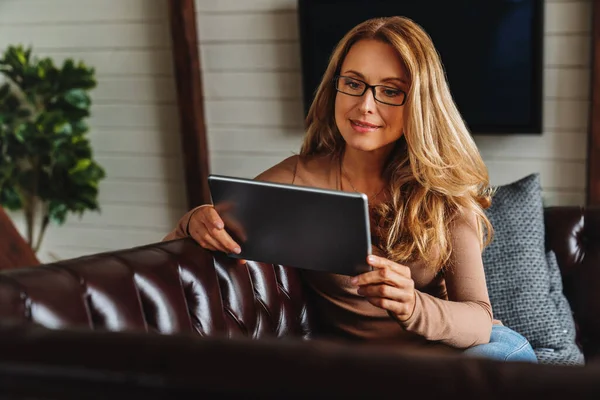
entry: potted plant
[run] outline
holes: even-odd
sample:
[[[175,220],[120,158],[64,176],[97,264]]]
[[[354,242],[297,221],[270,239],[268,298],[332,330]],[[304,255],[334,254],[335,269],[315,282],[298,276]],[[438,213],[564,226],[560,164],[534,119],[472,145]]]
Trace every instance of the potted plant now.
[[[69,213],[83,214],[87,210],[99,210],[97,199],[99,181],[105,177],[104,169],[93,160],[91,147],[86,135],[89,129],[85,120],[89,117],[91,102],[89,91],[96,86],[95,71],[82,62],[76,63],[71,59],[65,60],[61,67],[57,67],[51,58],[33,58],[30,47],[26,49],[21,46],[9,46],[0,59],[0,74],[5,78],[0,86],[0,205],[10,210],[23,210],[26,223],[27,241],[36,253],[39,249],[49,223],[63,224]]]

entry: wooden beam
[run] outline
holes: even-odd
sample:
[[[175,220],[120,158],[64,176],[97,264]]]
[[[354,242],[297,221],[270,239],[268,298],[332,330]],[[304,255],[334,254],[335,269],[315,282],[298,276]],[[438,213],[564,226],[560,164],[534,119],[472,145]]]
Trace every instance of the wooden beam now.
[[[169,0],[170,27],[172,42],[172,53],[174,64],[180,124],[180,129],[188,208],[192,208],[198,205],[210,202],[209,190],[207,179],[209,172],[208,154],[203,101],[203,89],[200,71],[199,42],[197,32],[194,0]]]
[[[0,236],[3,240],[0,240],[0,270],[9,269],[20,267],[39,265],[39,262],[36,257],[34,252],[17,230],[9,217],[4,210],[0,207]]]
[[[592,51],[592,87],[589,136],[588,145],[588,153],[587,172],[588,176],[587,189],[587,205],[600,205],[600,0],[594,0],[593,7]]]

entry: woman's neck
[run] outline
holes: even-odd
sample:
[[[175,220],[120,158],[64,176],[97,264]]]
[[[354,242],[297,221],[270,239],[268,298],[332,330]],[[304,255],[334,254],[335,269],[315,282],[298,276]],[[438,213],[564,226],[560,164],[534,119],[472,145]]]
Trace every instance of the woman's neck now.
[[[341,163],[342,183],[344,189],[356,191],[364,193],[371,198],[372,196],[376,197],[387,183],[383,174],[386,162],[391,150],[385,151],[364,152],[350,148],[346,148],[342,155],[340,162]]]
[[[342,166],[345,171],[351,178],[357,181],[376,181],[381,179],[382,177],[386,162],[390,152],[388,151],[384,152],[382,151],[366,152],[350,148],[346,148],[343,153],[341,159]]]

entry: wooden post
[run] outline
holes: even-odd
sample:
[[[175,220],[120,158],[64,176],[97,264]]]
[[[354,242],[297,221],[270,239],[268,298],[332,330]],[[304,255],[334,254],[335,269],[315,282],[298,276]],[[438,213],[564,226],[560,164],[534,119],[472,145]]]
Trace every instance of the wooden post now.
[[[587,187],[587,205],[600,205],[600,0],[595,0],[593,4],[592,52],[592,94],[591,100],[589,136],[588,145],[588,153],[587,172],[588,176]]]
[[[198,40],[194,0],[169,0],[170,26],[172,41],[172,50],[178,99],[181,139],[184,162],[188,207],[192,208],[198,205],[210,202],[209,190],[207,179],[209,171],[207,144],[203,100],[203,89],[200,71],[200,60],[198,49]]]
[[[39,262],[31,248],[20,234],[5,211],[0,206],[0,270],[21,267],[39,265]]]

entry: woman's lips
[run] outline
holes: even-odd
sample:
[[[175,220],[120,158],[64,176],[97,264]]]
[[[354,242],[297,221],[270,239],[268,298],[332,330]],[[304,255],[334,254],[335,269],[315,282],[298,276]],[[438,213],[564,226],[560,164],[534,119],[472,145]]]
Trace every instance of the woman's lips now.
[[[361,133],[365,133],[372,132],[378,129],[379,129],[380,126],[379,126],[362,121],[350,120],[351,125],[354,130]]]

